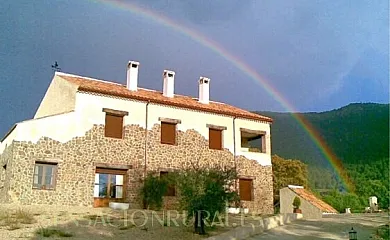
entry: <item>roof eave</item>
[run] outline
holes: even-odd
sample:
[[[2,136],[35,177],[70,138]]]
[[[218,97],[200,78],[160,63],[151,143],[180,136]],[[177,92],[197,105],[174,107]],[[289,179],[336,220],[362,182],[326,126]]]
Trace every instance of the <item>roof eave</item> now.
[[[199,110],[207,112],[215,113],[220,114],[225,114],[234,117],[238,117],[246,119],[261,121],[266,121],[264,122],[273,123],[273,119],[266,117],[262,117],[261,115],[257,115],[260,117],[254,116],[247,116],[240,114],[231,114],[226,112],[222,112],[215,110],[210,109],[206,109],[199,107],[195,107],[191,108],[183,104],[181,104],[170,102],[166,102],[161,100],[151,99],[146,97],[138,96],[131,96],[124,94],[120,93],[116,93],[115,96],[129,99],[133,99],[143,101],[157,103],[172,106],[180,107]],[[114,95],[105,91],[101,91],[94,89],[89,88],[87,87],[79,86],[78,89],[80,91],[96,93],[105,94],[112,96],[114,96]]]

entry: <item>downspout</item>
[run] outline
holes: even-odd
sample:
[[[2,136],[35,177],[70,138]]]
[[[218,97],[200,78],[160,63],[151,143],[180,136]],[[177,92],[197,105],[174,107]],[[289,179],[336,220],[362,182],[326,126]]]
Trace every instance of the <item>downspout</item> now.
[[[146,178],[147,172],[147,143],[148,127],[148,106],[150,103],[150,101],[149,100],[146,104],[145,121],[145,135],[144,152],[144,179]]]
[[[236,138],[235,123],[235,119],[237,118],[236,115],[233,119],[233,149],[234,147],[233,151],[234,157],[233,156],[234,160],[234,168],[237,172],[236,156]],[[237,181],[235,181],[235,188],[237,191]]]

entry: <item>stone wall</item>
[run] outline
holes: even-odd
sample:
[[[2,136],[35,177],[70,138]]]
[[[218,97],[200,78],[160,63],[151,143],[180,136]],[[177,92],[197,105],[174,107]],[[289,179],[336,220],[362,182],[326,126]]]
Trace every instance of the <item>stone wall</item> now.
[[[237,157],[237,169],[239,177],[244,178],[251,178],[253,186],[253,201],[242,201],[244,206],[250,209],[254,209],[256,213],[270,214],[274,214],[273,203],[273,185],[272,170],[272,166],[263,166],[257,163],[256,161],[247,159],[241,156]]]
[[[14,157],[15,165],[13,169],[14,175],[11,181],[11,194],[15,196],[17,201],[23,204],[54,204],[75,205],[92,206],[93,202],[94,177],[95,175],[95,163],[104,163],[126,165],[132,165],[132,169],[128,170],[127,197],[128,201],[133,203],[137,202],[137,192],[143,172],[144,158],[144,143],[145,130],[137,126],[126,126],[124,132],[124,140],[104,137],[104,126],[99,125],[94,127],[83,137],[77,137],[68,142],[63,143],[47,138],[42,138],[35,144],[28,142],[14,142]],[[58,162],[56,185],[55,190],[42,190],[32,189],[32,184],[35,161],[49,161]]]
[[[7,147],[4,150],[2,154],[0,154],[0,203],[6,203],[10,200],[7,193],[10,185],[10,180],[12,175],[12,171],[13,159],[12,161],[13,155],[13,146],[12,144]],[[4,169],[4,165],[6,165],[6,169]]]
[[[222,150],[209,150],[208,141],[200,134],[194,130],[178,131],[177,136],[177,145],[160,144],[160,124],[155,124],[152,129],[147,131],[147,142],[145,151],[145,130],[137,125],[127,125],[124,129],[124,139],[104,138],[104,125],[96,125],[82,137],[77,137],[68,142],[63,143],[47,138],[41,138],[37,143],[25,142],[14,142],[14,156],[13,177],[11,181],[11,188],[9,194],[15,202],[19,202],[23,204],[39,204],[43,203],[54,204],[93,206],[93,195],[95,168],[95,163],[102,163],[128,165],[132,165],[132,169],[128,170],[127,199],[134,207],[139,207],[138,191],[144,174],[145,160],[145,153],[147,157],[146,168],[148,172],[156,172],[187,168],[194,164],[201,167],[217,165],[222,166],[235,166],[235,160],[233,154],[226,149]],[[241,156],[236,159],[239,174],[254,178],[254,201],[244,203],[252,212],[269,214],[273,213],[272,166],[260,166],[256,161],[247,159]],[[56,190],[42,190],[32,189],[33,174],[35,161],[53,161],[58,163]],[[165,208],[172,208],[177,207],[177,197],[165,197]]]

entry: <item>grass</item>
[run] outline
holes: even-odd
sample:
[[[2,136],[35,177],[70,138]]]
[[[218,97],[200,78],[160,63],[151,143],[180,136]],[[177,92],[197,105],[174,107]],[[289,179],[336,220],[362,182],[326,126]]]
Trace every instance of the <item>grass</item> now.
[[[72,233],[66,232],[58,229],[44,228],[41,227],[41,228],[36,231],[36,234],[40,235],[44,237],[48,237],[55,236],[55,235],[61,237],[72,237],[73,235]]]
[[[22,228],[21,224],[32,224],[36,222],[35,218],[34,217],[30,212],[22,210],[23,209],[19,209],[15,212],[11,212],[5,211],[0,214],[0,225],[3,226],[8,226],[9,231],[10,230],[14,230]]]
[[[35,218],[34,217],[30,212],[22,210],[23,209],[18,209],[15,214],[14,216],[20,223],[25,224],[32,224],[36,222]]]

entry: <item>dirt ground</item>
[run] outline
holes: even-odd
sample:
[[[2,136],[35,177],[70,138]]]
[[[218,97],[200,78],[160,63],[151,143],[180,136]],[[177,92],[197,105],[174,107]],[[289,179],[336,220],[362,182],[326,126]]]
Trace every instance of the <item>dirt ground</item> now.
[[[171,211],[152,211],[131,209],[126,211],[114,210],[107,208],[96,208],[40,205],[36,206],[21,206],[4,204],[0,206],[0,240],[23,239],[28,239],[32,240],[43,239],[75,239],[79,240],[84,239],[152,239],[201,239],[222,233],[240,225],[251,223],[256,224],[261,216],[242,216],[224,215],[219,218],[215,218],[215,226],[206,229],[208,235],[202,236],[193,233],[193,223],[185,223],[183,212]]]
[[[386,212],[381,214],[344,214],[327,216],[319,220],[298,220],[288,225],[282,226],[263,233],[263,234],[250,238],[252,240],[256,240],[265,239],[270,240],[274,239],[287,240],[293,240],[332,239],[348,239],[348,233],[351,229],[353,227],[357,232],[358,239],[373,239],[372,236],[378,227],[389,223],[389,216]]]

